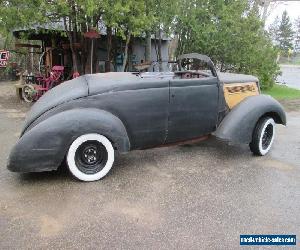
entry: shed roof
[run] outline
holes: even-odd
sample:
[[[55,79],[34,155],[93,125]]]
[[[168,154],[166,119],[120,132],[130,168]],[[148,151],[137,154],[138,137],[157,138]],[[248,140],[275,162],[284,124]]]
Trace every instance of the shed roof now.
[[[35,24],[27,27],[23,27],[17,28],[13,30],[13,35],[17,37],[18,37],[21,32],[30,32],[35,34],[36,35],[40,35],[41,31],[56,32],[61,32],[65,31],[63,20],[62,19],[55,22],[51,22],[40,24]],[[108,35],[107,34],[107,28],[103,21],[99,21],[98,25],[99,29],[99,33],[104,36]],[[171,40],[171,38],[165,34],[163,34],[162,40],[167,40],[165,41]],[[151,39],[156,39],[154,35],[152,35]],[[146,36],[144,35],[139,36],[143,38]]]

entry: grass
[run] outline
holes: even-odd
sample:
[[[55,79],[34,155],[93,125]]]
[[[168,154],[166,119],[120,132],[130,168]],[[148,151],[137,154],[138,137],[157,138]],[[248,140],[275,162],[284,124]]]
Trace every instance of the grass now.
[[[292,56],[289,60],[287,57],[281,57],[279,61],[279,64],[294,65],[300,65],[300,57],[298,54],[296,57]]]
[[[297,66],[298,65],[299,67],[300,63],[300,60],[298,59],[294,61],[290,61],[286,60],[287,61],[283,60],[280,60],[279,63],[281,65],[293,65]]]
[[[285,100],[300,99],[300,90],[299,90],[282,85],[275,84],[271,89],[266,90],[262,90],[262,93],[265,94],[270,95],[274,98],[278,100]]]

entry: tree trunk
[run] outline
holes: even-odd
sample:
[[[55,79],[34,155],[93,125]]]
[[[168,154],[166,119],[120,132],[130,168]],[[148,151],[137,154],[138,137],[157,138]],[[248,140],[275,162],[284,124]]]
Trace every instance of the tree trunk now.
[[[123,64],[121,70],[123,73],[125,70],[128,58],[128,49],[131,37],[131,31],[129,31],[127,36],[125,48],[124,55]]]
[[[162,31],[160,27],[159,31],[159,35],[158,46],[158,57],[159,67],[159,71],[162,72]]]
[[[73,69],[73,73],[77,73],[78,72],[77,57],[76,53],[73,47],[73,45],[70,45],[72,55]]]
[[[111,27],[107,27],[107,61],[105,65],[105,72],[111,72],[111,68],[112,54],[112,29]]]
[[[146,62],[150,62],[152,61],[151,54],[151,33],[148,31],[146,34],[146,45],[145,56],[145,60]]]
[[[73,46],[73,37],[71,31],[72,33],[71,28],[71,21],[69,16],[69,28],[68,28],[66,20],[66,17],[64,17],[64,22],[65,30],[69,39],[70,44],[70,48],[72,56],[73,70],[73,74],[78,72],[77,59],[76,51],[75,50]]]

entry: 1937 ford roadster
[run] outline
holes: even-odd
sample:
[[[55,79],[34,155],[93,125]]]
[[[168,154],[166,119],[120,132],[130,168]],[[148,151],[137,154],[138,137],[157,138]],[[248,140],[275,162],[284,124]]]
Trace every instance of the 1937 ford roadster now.
[[[192,140],[212,134],[218,138],[229,142],[249,144],[252,152],[256,155],[266,155],[271,147],[274,139],[276,123],[286,125],[286,115],[281,105],[275,100],[269,96],[260,94],[258,79],[252,76],[223,73],[218,73],[209,57],[197,54],[187,54],[179,57],[176,71],[168,72],[124,73],[109,73],[86,75],[64,83],[48,92],[34,104],[26,118],[24,127],[19,140],[12,150],[8,162],[8,169],[15,172],[35,172],[55,170],[65,159],[71,173],[77,178],[83,181],[93,181],[101,179],[108,173],[114,163],[115,149],[122,153],[138,149],[144,149]],[[206,70],[202,70],[203,65],[207,66]]]

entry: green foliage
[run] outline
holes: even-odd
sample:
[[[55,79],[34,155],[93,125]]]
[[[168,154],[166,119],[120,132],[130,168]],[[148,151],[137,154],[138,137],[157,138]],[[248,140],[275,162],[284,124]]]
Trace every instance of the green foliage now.
[[[258,11],[255,7],[250,7],[249,2],[245,0],[239,1],[230,0],[226,1],[216,0],[212,1],[204,0],[197,0],[191,1],[187,0],[183,0],[177,28],[177,32],[179,35],[179,45],[177,54],[192,52],[196,52],[209,55],[215,63],[218,69],[222,71],[226,71],[250,74],[258,76],[261,82],[262,88],[267,88],[273,85],[275,79],[279,72],[279,68],[276,62],[277,52],[265,32],[262,24],[259,18]]]
[[[296,52],[300,52],[300,15],[296,20],[295,25],[296,29],[295,36],[295,48],[294,48]]]
[[[294,33],[293,29],[292,24],[288,15],[287,11],[284,11],[282,15],[281,21],[279,26],[278,29],[278,38],[279,46],[280,50],[284,52],[286,55],[288,52],[288,50],[293,48],[293,39]]]
[[[166,34],[170,35],[174,30],[176,24],[175,20],[177,16],[179,13],[180,1],[176,0],[145,0],[146,6],[147,17],[153,20],[152,21],[150,25],[150,28],[152,32],[152,33],[156,33],[160,30],[165,34]]]
[[[275,98],[279,100],[295,99],[299,99],[300,97],[300,90],[299,90],[282,85],[277,85],[276,83],[273,87],[267,90],[264,90],[263,93],[266,94],[270,95]]]
[[[280,21],[279,16],[276,16],[276,17],[273,22],[269,27],[268,31],[269,35],[272,40],[272,42],[276,45],[278,45],[279,35],[279,29]]]
[[[70,41],[78,42],[79,38],[69,32],[73,30],[82,33],[93,27],[97,27],[101,19],[107,27],[112,28],[114,32],[126,40],[125,53],[127,52],[131,36],[143,36],[146,32],[157,35],[160,39],[164,33],[172,37],[178,36],[178,45],[177,54],[196,52],[209,55],[221,71],[228,71],[252,74],[259,77],[263,88],[267,88],[272,85],[279,69],[276,63],[277,52],[272,45],[271,40],[264,30],[258,14],[256,5],[247,0],[168,0],[25,0],[6,0],[0,2],[0,32],[6,33],[15,28],[25,28],[34,24],[49,23],[64,20],[64,29]],[[289,25],[282,25],[284,32]],[[284,23],[289,23],[285,16]]]
[[[9,1],[0,1],[0,31],[2,34],[6,34],[10,32],[17,27],[20,28],[25,28],[29,27],[34,24],[44,21],[44,16],[41,11],[43,3],[43,0],[25,0],[27,1],[19,0],[11,0]]]
[[[148,18],[146,14],[146,5],[144,0],[106,0],[104,6],[104,10],[103,19],[107,26],[114,28],[121,37],[125,40],[129,32],[131,35],[136,36],[140,35],[148,29],[152,22],[154,18]]]
[[[8,49],[12,43],[13,41],[13,37],[11,33],[6,33],[5,36],[2,36],[0,33],[0,49]]]

